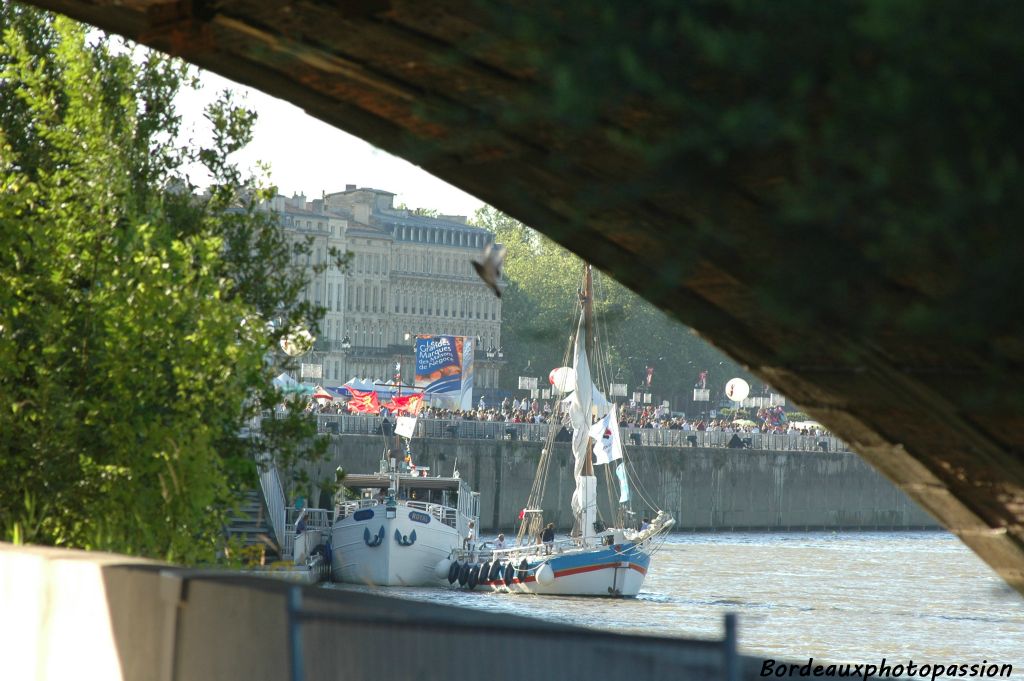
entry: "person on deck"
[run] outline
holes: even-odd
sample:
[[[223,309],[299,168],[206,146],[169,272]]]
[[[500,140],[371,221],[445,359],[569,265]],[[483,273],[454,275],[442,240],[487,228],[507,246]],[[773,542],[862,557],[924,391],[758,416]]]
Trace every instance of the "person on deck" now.
[[[553,549],[555,534],[554,523],[548,523],[542,533],[541,539],[544,546],[545,554],[550,554]]]
[[[471,550],[474,548],[475,533],[474,526],[475,525],[474,521],[470,520],[468,526],[467,534],[464,540],[464,549]]]
[[[494,548],[497,550],[501,550],[507,548],[505,539],[505,535],[503,533],[499,533],[498,537],[494,544]]]

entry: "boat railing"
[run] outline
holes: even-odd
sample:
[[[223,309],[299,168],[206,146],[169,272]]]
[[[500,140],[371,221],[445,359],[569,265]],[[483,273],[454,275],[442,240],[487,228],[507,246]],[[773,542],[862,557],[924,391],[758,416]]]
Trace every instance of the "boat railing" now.
[[[458,560],[468,560],[472,562],[500,560],[510,561],[515,563],[525,558],[535,558],[550,555],[559,555],[584,548],[579,540],[570,538],[556,540],[549,549],[543,543],[531,544],[500,549],[496,549],[490,541],[482,542],[454,551],[453,556]]]
[[[412,500],[398,500],[400,505],[427,513],[436,520],[451,527],[456,527],[458,514],[457,509],[434,503]],[[384,504],[376,499],[359,499],[357,500],[349,500],[336,505],[334,521],[341,520],[361,509],[373,507]]]
[[[358,499],[345,501],[335,505],[335,522],[343,519],[351,515],[361,509],[376,506],[380,504],[377,499]]]
[[[410,508],[416,509],[427,513],[440,522],[451,527],[456,527],[458,513],[457,509],[433,503],[410,500],[403,503]]]
[[[333,513],[327,509],[321,509],[307,508],[304,519],[306,532],[324,532],[329,531],[333,523]],[[294,543],[296,535],[296,525],[301,509],[292,506],[286,508],[284,536],[284,541],[282,551],[282,558],[286,559],[291,557],[294,552]]]

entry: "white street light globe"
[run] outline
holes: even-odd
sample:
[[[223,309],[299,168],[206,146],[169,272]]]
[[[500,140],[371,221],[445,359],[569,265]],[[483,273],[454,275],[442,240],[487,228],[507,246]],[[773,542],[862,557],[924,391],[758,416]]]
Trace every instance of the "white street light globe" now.
[[[738,378],[733,378],[727,382],[725,389],[726,396],[731,400],[735,402],[739,402],[745,399],[749,393],[749,385],[744,379]]]
[[[306,329],[302,329],[282,338],[280,342],[280,346],[283,352],[288,356],[295,357],[303,354],[312,349],[315,340],[311,333]]]

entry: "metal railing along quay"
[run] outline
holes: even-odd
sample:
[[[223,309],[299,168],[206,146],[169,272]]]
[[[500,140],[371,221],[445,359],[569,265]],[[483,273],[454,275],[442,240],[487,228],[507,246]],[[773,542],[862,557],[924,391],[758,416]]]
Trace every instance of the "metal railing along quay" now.
[[[815,435],[706,431],[642,428],[622,428],[621,433],[627,444],[635,446],[668,447],[735,448],[780,451],[821,451],[828,452],[851,451],[845,442],[832,435]],[[537,442],[546,441],[552,425],[523,423],[419,418],[416,424],[415,438],[506,440],[519,440]],[[374,435],[381,433],[382,417],[365,415],[316,414],[319,433],[336,434]],[[257,418],[252,424],[257,430],[260,423]]]
[[[281,555],[284,555],[283,547],[285,535],[285,515],[286,501],[283,487],[276,467],[271,459],[264,455],[257,459],[258,474],[261,488],[274,534],[274,539],[278,543]]]

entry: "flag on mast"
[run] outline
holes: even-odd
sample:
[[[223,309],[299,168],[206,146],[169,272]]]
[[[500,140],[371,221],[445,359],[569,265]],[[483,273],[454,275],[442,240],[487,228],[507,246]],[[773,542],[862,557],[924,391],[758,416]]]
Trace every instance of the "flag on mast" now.
[[[595,465],[607,464],[617,459],[622,459],[622,449],[617,417],[617,409],[614,405],[611,410],[601,419],[590,428],[590,436],[595,440],[593,451],[595,458]]]
[[[630,491],[624,466],[624,462],[620,462],[615,470],[620,483],[620,496],[619,503],[627,503],[630,499]]]

